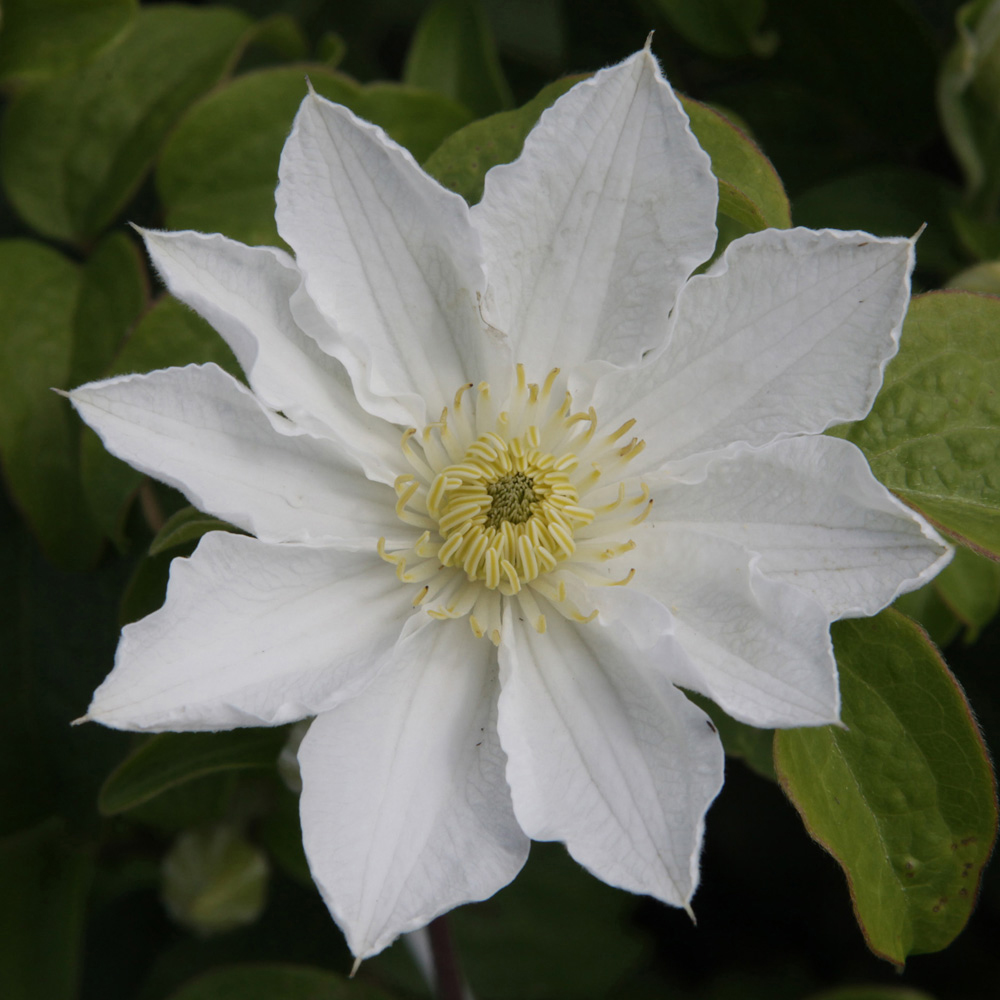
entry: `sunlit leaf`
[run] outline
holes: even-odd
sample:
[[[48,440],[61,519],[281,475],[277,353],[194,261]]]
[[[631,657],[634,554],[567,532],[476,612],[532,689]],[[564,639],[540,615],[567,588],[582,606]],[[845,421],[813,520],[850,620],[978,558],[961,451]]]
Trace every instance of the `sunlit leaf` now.
[[[963,292],[935,292],[913,299],[903,329],[900,351],[887,367],[884,385],[868,418],[839,430],[864,451],[877,478],[953,536],[987,553],[1000,554],[1000,482],[995,473],[1000,457],[1000,338],[1000,299]]]
[[[6,0],[3,4],[3,24],[0,33],[0,81],[9,79],[30,80],[73,72],[115,43],[128,28],[136,12],[137,0]]]
[[[424,163],[424,168],[445,186],[460,194],[471,204],[478,202],[482,196],[485,174],[492,166],[514,160],[520,154],[525,138],[543,111],[583,77],[561,79],[546,87],[533,99],[518,109],[499,113],[466,126],[444,141]]]
[[[58,77],[21,90],[11,101],[3,126],[0,172],[9,198],[23,218],[43,235],[71,242],[88,242],[113,220],[131,196],[156,155],[168,131],[195,98],[217,82],[231,64],[247,34],[247,18],[233,10],[168,5],[142,8],[127,38],[74,75]]]
[[[284,729],[241,729],[223,733],[165,733],[152,736],[122,762],[108,777],[101,790],[98,805],[103,815],[112,815],[130,810],[174,787],[217,772],[261,768],[273,768],[286,736]]]
[[[323,66],[312,65],[271,69],[242,76],[208,96],[187,114],[166,144],[156,174],[157,187],[165,207],[167,228],[219,232],[252,245],[279,243],[274,217],[274,194],[280,153],[298,107],[307,92],[307,78],[318,93],[347,106],[364,119],[377,123],[421,160],[448,135],[469,120],[470,113],[443,96],[387,83],[361,86]]]
[[[466,106],[479,117],[497,112],[512,105],[513,99],[502,72],[490,29],[479,0],[438,0],[427,9],[418,26],[408,53],[404,75],[405,83],[440,93]]]
[[[876,618],[837,623],[833,630],[841,681],[844,729],[832,726],[778,732],[775,742],[775,761],[781,783],[801,814],[810,834],[839,861],[847,877],[858,920],[871,950],[899,965],[910,955],[944,949],[963,928],[975,903],[981,873],[992,849],[998,823],[994,779],[984,745],[960,687],[917,627],[890,610]]]
[[[718,112],[689,98],[682,98],[682,103],[691,121],[691,126],[699,142],[712,159],[712,168],[719,181],[720,193],[719,211],[745,226],[749,232],[767,228],[788,228],[791,224],[789,201],[781,181],[770,162],[753,140]]]

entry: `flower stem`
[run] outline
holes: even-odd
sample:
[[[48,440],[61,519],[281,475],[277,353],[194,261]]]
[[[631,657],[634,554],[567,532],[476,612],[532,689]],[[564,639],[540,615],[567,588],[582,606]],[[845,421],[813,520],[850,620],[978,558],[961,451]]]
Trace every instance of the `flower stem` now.
[[[434,967],[436,997],[440,1000],[464,1000],[464,990],[457,957],[446,915],[442,915],[433,920],[428,927]]]

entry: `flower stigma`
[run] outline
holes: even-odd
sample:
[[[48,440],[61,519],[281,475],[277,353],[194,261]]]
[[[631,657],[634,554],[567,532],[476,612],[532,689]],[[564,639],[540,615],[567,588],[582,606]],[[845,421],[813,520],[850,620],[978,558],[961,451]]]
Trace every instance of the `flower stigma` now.
[[[582,588],[592,585],[612,586],[629,584],[635,572],[608,565],[636,547],[627,532],[647,517],[652,503],[647,485],[626,475],[627,464],[645,448],[643,439],[626,437],[636,422],[630,419],[609,435],[599,436],[596,410],[574,412],[571,393],[556,390],[560,369],[553,369],[542,384],[528,383],[520,363],[506,409],[498,409],[488,383],[462,385],[437,422],[404,431],[400,447],[412,471],[396,478],[397,516],[423,532],[412,546],[388,552],[384,537],[377,543],[380,556],[394,565],[400,581],[422,585],[413,602],[439,620],[467,616],[474,634],[499,644],[502,599],[513,599],[537,631],[545,632],[546,619],[538,604],[539,595],[570,620],[587,623],[597,616],[597,610],[581,611]]]

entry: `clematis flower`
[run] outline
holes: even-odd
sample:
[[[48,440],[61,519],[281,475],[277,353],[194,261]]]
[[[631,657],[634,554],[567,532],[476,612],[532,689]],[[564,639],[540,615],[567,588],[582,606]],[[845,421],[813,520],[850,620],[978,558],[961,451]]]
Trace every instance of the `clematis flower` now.
[[[70,399],[112,452],[248,534],[207,533],[190,559],[175,559],[164,608],[124,629],[113,671],[97,691],[86,717],[116,728],[152,731],[278,725],[315,716],[300,748],[302,830],[313,876],[355,955],[364,958],[454,906],[489,896],[517,875],[532,839],[563,841],[574,858],[605,882],[687,908],[697,883],[704,815],[723,782],[723,753],[713,725],[679,688],[706,694],[735,718],[760,727],[824,725],[838,720],[838,685],[828,626],[836,617],[870,615],[935,575],[950,554],[935,532],[875,481],[858,449],[821,431],[867,414],[897,342],[909,295],[914,243],[856,232],[766,231],[737,239],[703,275],[690,276],[714,251],[717,182],[680,106],[647,49],[577,85],[540,118],[517,161],[489,171],[482,201],[473,207],[439,185],[378,128],[312,93],[304,100],[281,158],[277,228],[295,254],[190,232],[145,232],[149,253],[170,291],[212,323],[238,356],[247,385],[210,364],[115,378],[78,388]]]

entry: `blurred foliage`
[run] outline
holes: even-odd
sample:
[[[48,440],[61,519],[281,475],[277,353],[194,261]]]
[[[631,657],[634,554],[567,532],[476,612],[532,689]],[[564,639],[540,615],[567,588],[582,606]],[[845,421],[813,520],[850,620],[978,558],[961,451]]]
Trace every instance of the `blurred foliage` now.
[[[54,392],[101,376],[212,360],[239,374],[230,352],[198,316],[159,291],[132,224],[220,231],[246,242],[275,242],[273,193],[280,150],[307,84],[381,125],[447,186],[476,202],[489,166],[514,159],[537,116],[582,75],[628,55],[655,29],[653,45],[720,177],[719,244],[766,226],[831,227],[920,236],[916,277],[917,297],[872,415],[836,432],[859,444],[882,481],[964,546],[936,581],[896,602],[947,652],[989,743],[1000,738],[998,469],[1000,272],[1000,0],[633,0],[622,5],[576,0],[235,0],[222,5],[124,0],[3,0],[0,27],[0,432],[0,580],[0,994],[7,1000],[185,1000],[421,997],[429,994],[403,941],[346,979],[351,960],[304,867],[295,797],[278,771],[285,730],[135,737],[90,726],[70,727],[111,665],[119,626],[160,606],[172,556],[187,554],[204,531],[227,528],[106,454]],[[470,983],[481,1000],[606,997],[741,1000],[986,1000],[995,994],[1000,875],[988,868],[970,925],[945,952],[910,961],[901,977],[867,951],[850,903],[873,949],[895,961],[946,946],[968,920],[997,819],[988,762],[962,690],[922,634],[895,612],[835,627],[848,728],[771,734],[743,727],[710,708],[729,755],[726,786],[709,819],[696,929],[683,914],[602,886],[552,845],[535,845],[523,875],[490,901],[457,911],[451,921]],[[812,834],[836,857],[848,879],[809,840],[772,777],[771,742],[783,784]]]

